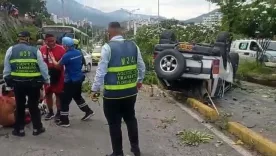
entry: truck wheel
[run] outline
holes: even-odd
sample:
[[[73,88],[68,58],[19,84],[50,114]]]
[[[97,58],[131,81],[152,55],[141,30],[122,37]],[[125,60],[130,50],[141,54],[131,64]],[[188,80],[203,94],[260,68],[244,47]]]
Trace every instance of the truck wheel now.
[[[186,68],[186,62],[184,57],[179,51],[172,49],[167,49],[158,54],[155,60],[154,61],[154,67],[155,71],[158,76],[158,77],[162,78],[166,80],[175,80],[181,77],[181,76],[184,72]]]
[[[233,71],[233,78],[237,77],[236,76],[236,73],[238,69],[239,61],[239,57],[238,53],[231,53],[229,54],[230,56],[230,60],[232,65]]]
[[[230,41],[230,34],[227,32],[222,32],[220,33],[219,33],[216,39],[216,42],[221,42],[226,43]]]

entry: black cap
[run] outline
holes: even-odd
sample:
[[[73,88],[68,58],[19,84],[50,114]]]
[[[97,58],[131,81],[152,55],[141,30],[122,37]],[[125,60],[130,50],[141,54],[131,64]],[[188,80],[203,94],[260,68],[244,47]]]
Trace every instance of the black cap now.
[[[118,22],[110,22],[108,26],[110,27],[108,28],[113,28],[118,29],[116,28],[121,28],[120,23]]]
[[[21,37],[31,37],[31,34],[27,31],[23,31],[21,32],[16,36]]]

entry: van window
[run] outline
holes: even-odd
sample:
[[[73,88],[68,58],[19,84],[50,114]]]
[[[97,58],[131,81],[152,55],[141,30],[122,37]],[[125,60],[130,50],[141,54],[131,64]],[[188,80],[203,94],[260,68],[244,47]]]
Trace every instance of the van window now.
[[[246,42],[241,42],[239,45],[239,49],[242,50],[247,50],[248,46],[248,43]]]
[[[269,46],[268,46],[267,50],[276,51],[276,42],[270,42]]]
[[[252,41],[250,45],[250,50],[255,51],[260,50],[260,48],[258,44],[256,43],[258,42]]]

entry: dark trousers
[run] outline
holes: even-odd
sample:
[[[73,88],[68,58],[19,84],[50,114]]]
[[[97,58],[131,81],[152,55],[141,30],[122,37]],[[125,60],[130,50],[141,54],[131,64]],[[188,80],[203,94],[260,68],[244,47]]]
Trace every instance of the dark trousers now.
[[[40,95],[40,92],[41,86],[37,86],[33,87],[29,84],[18,84],[14,86],[14,91],[16,103],[16,111],[15,115],[16,119],[14,127],[15,130],[20,131],[18,130],[23,130],[25,126],[25,111],[26,97],[28,98],[28,102],[27,102],[29,110],[31,115],[31,119],[33,124],[33,129],[39,130],[38,129],[42,128],[41,117],[40,111],[38,107]]]
[[[74,100],[78,106],[83,112],[87,112],[91,110],[86,103],[81,94],[82,92],[82,81],[73,82],[71,81],[69,82],[64,83],[64,89],[62,94],[61,95],[61,121],[65,121],[67,122],[69,121],[68,117],[69,113],[69,106],[73,98]]]
[[[106,118],[109,125],[109,128],[112,145],[113,151],[113,153],[117,155],[122,154],[123,154],[122,145],[122,135],[121,126],[122,118],[123,118],[127,126],[129,139],[130,140],[131,148],[134,150],[139,149],[138,128],[137,120],[135,116],[135,110],[136,96],[132,96],[134,97],[130,97],[122,99],[104,99],[103,102],[104,113]]]

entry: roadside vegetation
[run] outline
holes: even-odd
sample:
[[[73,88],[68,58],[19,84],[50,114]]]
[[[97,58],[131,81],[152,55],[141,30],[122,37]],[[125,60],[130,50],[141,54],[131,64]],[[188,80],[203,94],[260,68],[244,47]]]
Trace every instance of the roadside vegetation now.
[[[29,31],[31,34],[31,38],[35,40],[31,40],[31,43],[34,44],[36,43],[35,38],[36,40],[36,34],[38,30],[38,28],[34,26],[30,25],[31,26],[21,26],[17,28],[13,27],[8,27],[8,30],[5,30],[6,35],[5,36],[1,34],[0,37],[0,60],[1,60],[0,64],[2,64],[4,59],[5,53],[8,48],[15,43],[16,43],[16,37],[17,33],[24,30],[25,31]],[[1,26],[0,28],[2,29]]]
[[[251,79],[253,78],[259,80],[276,81],[276,68],[268,67],[267,68],[264,64],[260,64],[254,61],[241,61],[239,65],[239,68],[237,72],[237,78],[241,80],[247,80],[251,78]]]
[[[1,25],[0,28],[0,71],[3,67],[3,62],[5,54],[7,48],[14,44],[16,41],[16,37],[17,33],[24,30],[25,31],[29,31],[31,34],[32,39],[31,43],[34,44],[36,43],[36,36],[38,29],[42,24],[42,20],[43,21],[47,23],[52,21],[49,20],[50,15],[47,11],[46,5],[46,1],[34,0],[26,0],[22,1],[14,0],[5,0],[6,2],[10,2],[16,6],[17,8],[18,6],[20,16],[24,16],[25,12],[30,12],[36,16],[34,23],[31,24],[27,22],[22,21],[14,23],[10,23],[10,22],[14,22],[14,20],[4,19],[0,19],[4,21],[4,25]],[[1,0],[0,2],[4,2],[4,0]],[[6,17],[9,18],[13,18],[11,17]]]

